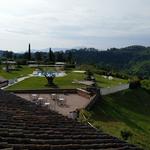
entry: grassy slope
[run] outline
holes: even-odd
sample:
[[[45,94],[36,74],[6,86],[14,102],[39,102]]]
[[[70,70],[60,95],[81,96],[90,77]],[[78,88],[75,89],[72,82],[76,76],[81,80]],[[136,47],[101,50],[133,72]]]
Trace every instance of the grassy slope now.
[[[120,138],[120,131],[124,129],[129,130],[133,133],[133,137],[128,141],[131,143],[137,144],[141,146],[145,149],[150,149],[150,93],[149,93],[143,89],[140,89],[136,90],[127,90],[110,95],[104,97],[102,101],[93,108],[90,113],[92,114],[91,118],[91,122],[92,122],[94,126],[102,130]]]
[[[55,78],[54,81],[55,85],[56,85],[60,88],[80,88],[85,87],[84,85],[72,83],[73,80],[84,80],[85,76],[83,73],[77,73],[71,72],[69,73],[68,71],[67,76]],[[45,86],[47,84],[47,80],[43,77],[33,77],[28,79],[27,79],[8,88],[9,89],[40,89],[47,88],[49,87]],[[109,87],[118,85],[120,83],[124,83],[128,82],[126,80],[118,79],[111,80],[105,79],[99,75],[96,75],[96,78],[98,86],[104,87],[108,87],[109,85]]]

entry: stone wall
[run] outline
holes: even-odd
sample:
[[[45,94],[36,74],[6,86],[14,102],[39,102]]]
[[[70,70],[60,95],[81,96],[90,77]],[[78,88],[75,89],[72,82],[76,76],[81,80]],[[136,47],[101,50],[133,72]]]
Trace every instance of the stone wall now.
[[[78,87],[77,92],[77,94],[83,97],[90,99],[91,95],[90,97],[90,92],[87,91],[83,89],[79,89]]]
[[[77,90],[75,89],[42,89],[38,90],[39,89],[35,90],[6,90],[13,93],[31,93],[40,94],[38,93],[42,94],[40,93],[44,94],[57,93],[62,93],[67,94],[68,93],[73,94],[77,93]]]
[[[93,104],[94,106],[96,102],[101,100],[102,98],[100,92],[100,90],[98,89],[95,95],[90,98],[90,102],[86,107],[85,109],[90,110],[93,106]]]

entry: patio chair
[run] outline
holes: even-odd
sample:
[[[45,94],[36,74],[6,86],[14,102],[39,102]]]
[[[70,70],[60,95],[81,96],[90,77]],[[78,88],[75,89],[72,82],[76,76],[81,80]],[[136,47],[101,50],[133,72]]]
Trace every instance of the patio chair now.
[[[50,103],[49,102],[45,102],[44,105],[44,107],[48,108],[49,110],[50,108]]]
[[[60,95],[60,97],[59,95],[57,101],[59,106],[65,106],[66,104],[66,100],[64,96]]]
[[[37,102],[35,102],[39,105],[43,105],[45,100],[43,97],[38,97]]]
[[[32,102],[36,102],[38,100],[39,96],[39,94],[32,94],[30,95],[30,99]]]
[[[55,101],[56,99],[57,101],[57,96],[54,92],[52,95],[51,93],[51,99]]]

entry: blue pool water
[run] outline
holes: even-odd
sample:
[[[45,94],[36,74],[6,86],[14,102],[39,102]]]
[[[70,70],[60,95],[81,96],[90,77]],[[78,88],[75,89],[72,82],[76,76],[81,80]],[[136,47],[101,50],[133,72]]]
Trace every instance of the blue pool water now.
[[[66,73],[64,72],[46,72],[38,71],[34,71],[33,74],[35,76],[44,77],[45,73],[48,77],[49,76],[62,77],[66,75]]]

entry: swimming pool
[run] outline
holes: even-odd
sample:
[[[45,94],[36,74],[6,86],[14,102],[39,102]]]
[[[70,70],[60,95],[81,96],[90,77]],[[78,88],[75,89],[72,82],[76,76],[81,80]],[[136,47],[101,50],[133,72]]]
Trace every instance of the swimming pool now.
[[[46,76],[53,76],[58,77],[62,77],[67,75],[64,71],[58,72],[50,72],[49,70],[49,72],[35,71],[32,73],[34,76],[40,77],[44,77],[46,73]]]

